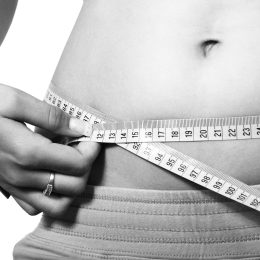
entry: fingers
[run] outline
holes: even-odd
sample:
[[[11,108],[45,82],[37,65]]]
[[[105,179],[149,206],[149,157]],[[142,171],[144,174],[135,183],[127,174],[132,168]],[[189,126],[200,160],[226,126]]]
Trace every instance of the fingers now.
[[[12,172],[12,178],[5,177],[4,182],[12,186],[19,188],[27,188],[38,191],[42,192],[46,187],[49,182],[51,172],[43,171],[33,171],[19,170],[19,172]],[[85,175],[81,176],[82,177],[69,176],[54,172],[54,186],[53,193],[63,195],[70,197],[75,197],[80,194],[84,192],[87,182],[89,171],[86,171]]]
[[[55,194],[52,193],[50,197],[46,196],[43,195],[42,192],[25,189],[23,189],[11,186],[12,185],[5,184],[6,189],[10,192],[13,197],[19,198],[19,199],[21,203],[21,200],[27,204],[22,203],[24,204],[22,204],[25,208],[26,206],[27,205],[31,205],[36,211],[43,212],[48,215],[51,216],[55,217],[60,216],[64,213],[72,202],[73,198],[66,197]]]
[[[0,118],[0,126],[1,130],[0,139],[0,148],[3,153],[0,158],[2,168],[11,157],[15,163],[20,166],[29,169],[42,169],[50,170],[70,175],[80,176],[83,175],[90,166],[96,157],[100,146],[89,142],[83,145],[87,147],[85,152],[75,149],[77,146],[73,147],[51,142],[50,140],[42,136],[31,131],[18,122],[4,118]]]
[[[32,96],[20,90],[16,89],[6,86],[1,85],[0,94],[1,99],[0,102],[0,114],[1,116],[16,120],[22,122],[26,122],[35,126],[37,126],[58,134],[63,135],[74,137],[82,135],[88,135],[91,133],[92,129],[90,124],[77,119],[71,117],[58,108],[50,105],[44,102],[39,100]]]
[[[44,196],[42,192],[46,187],[49,181],[50,176],[50,172],[45,172],[27,171],[20,168],[18,172],[12,169],[12,175],[10,179],[2,180],[2,185],[14,198],[17,202],[28,214],[33,216],[43,212],[51,216],[56,217],[62,215],[67,209],[75,197],[80,194],[83,193],[86,187],[90,169],[84,175],[80,177],[70,176],[64,175],[59,173],[55,173],[54,185],[54,189],[50,197]],[[90,160],[94,160],[100,149],[100,145],[95,143],[82,143],[74,146],[81,151],[84,157]]]
[[[87,123],[74,118],[70,118],[66,113],[19,90],[6,86],[0,86],[0,165],[0,173],[1,186],[12,195],[17,202],[25,211],[31,215],[35,215],[42,211],[53,216],[62,214],[70,204],[75,196],[84,191],[92,164],[96,158],[100,150],[100,144],[94,143],[81,143],[77,145],[67,146],[52,142],[40,134],[30,131],[23,122],[25,122],[47,130],[56,134],[74,137],[82,135],[89,135],[92,130],[91,126]],[[45,196],[42,192],[48,184],[51,172],[55,172],[54,190],[50,197]]]
[[[13,197],[14,199],[21,208],[28,214],[32,216],[39,215],[37,214],[42,213],[38,210],[37,210],[27,203],[20,199],[14,196]]]
[[[89,169],[96,158],[98,154],[100,149],[100,145],[96,143],[91,142],[81,143],[77,146],[72,147],[70,146],[65,146],[60,144],[54,143],[50,143],[40,147],[38,149],[35,153],[31,158],[30,165],[34,161],[38,168],[48,169],[70,175],[81,176]]]
[[[2,170],[5,174],[2,175],[2,181],[0,181],[19,188],[29,188],[40,191],[42,192],[46,187],[49,181],[50,175],[51,173],[55,173],[54,186],[54,190],[53,192],[71,197],[74,197],[84,192],[87,182],[92,164],[98,154],[100,150],[100,145],[96,143],[80,143],[74,148],[70,147],[81,154],[82,161],[84,161],[85,167],[80,169],[77,173],[71,171],[69,174],[65,175],[62,173],[54,171],[50,168],[47,170],[31,170],[25,167],[18,167],[14,165],[6,165],[6,167],[2,167]],[[74,166],[75,168],[79,166]]]

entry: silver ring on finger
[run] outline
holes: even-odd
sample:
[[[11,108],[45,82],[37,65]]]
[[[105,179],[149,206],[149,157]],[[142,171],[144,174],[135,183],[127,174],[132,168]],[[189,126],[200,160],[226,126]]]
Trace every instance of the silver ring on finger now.
[[[55,175],[56,174],[52,173],[50,175],[49,181],[46,187],[43,192],[44,195],[46,196],[50,196],[54,189],[54,183]]]

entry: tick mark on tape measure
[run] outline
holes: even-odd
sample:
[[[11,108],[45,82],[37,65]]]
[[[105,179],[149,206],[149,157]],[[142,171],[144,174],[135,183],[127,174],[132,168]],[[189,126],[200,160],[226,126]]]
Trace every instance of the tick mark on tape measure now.
[[[205,56],[206,58],[215,46],[221,43],[219,40],[215,39],[210,39],[206,40],[201,43],[201,47],[204,58]]]
[[[129,143],[117,144],[121,147],[163,168],[167,169],[171,172],[209,189],[217,193],[258,211],[260,211],[260,200],[259,191],[236,179],[207,166],[192,158],[190,158],[175,150],[162,144],[157,145],[152,143],[146,146],[141,143],[147,143],[147,139]],[[259,121],[260,115],[255,116],[234,117],[220,118],[212,118],[206,121],[208,125],[206,130],[203,132],[201,126],[205,127],[202,119],[196,119],[197,125],[192,120],[192,126],[185,123],[188,119],[174,119],[175,125],[170,131],[159,130],[166,127],[162,124],[166,120],[156,120],[156,130],[155,134],[158,133],[158,140],[154,141],[161,141],[159,137],[166,138],[167,132],[171,142],[173,137],[178,137],[176,141],[187,141],[181,138],[182,133],[188,138],[193,137],[188,141],[214,140],[226,140],[249,139],[245,136],[250,136],[253,138],[260,138]],[[105,122],[105,115],[92,112],[88,112],[81,109],[68,102],[49,90],[48,94],[45,99],[47,103],[52,104],[64,110],[68,115],[72,111],[77,114],[78,112],[84,122],[86,116],[91,124]],[[120,130],[122,135],[127,138],[127,135],[130,129],[133,137],[131,138],[140,137],[140,132],[133,129],[133,125],[140,125],[138,120],[136,124],[132,121],[129,129],[125,128],[121,130],[114,125],[116,120],[112,119],[110,123],[112,128],[109,132],[109,136],[113,140],[112,142],[116,141],[115,135],[115,131]],[[216,40],[209,40],[204,42],[205,45],[210,45],[206,51],[209,52],[214,46],[220,42]],[[76,140],[72,140],[72,142],[85,141],[93,141],[90,139],[85,139],[82,137]],[[71,144],[70,139],[63,144]],[[153,130],[144,130],[148,132],[153,134]],[[102,135],[102,141],[107,141]],[[57,102],[53,100],[60,100],[61,103]],[[103,127],[99,130],[104,132]],[[123,123],[124,127],[128,124]],[[164,158],[168,159],[166,163]],[[197,135],[197,139],[193,138]],[[196,173],[194,169],[198,169]],[[158,128],[159,124],[162,127]],[[176,130],[176,125],[179,128]],[[109,144],[112,141],[108,140]],[[192,129],[187,128],[192,127]]]

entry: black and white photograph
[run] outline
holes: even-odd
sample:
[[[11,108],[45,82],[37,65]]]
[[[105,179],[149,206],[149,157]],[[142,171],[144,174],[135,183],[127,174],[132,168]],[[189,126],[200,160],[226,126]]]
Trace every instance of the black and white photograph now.
[[[100,259],[115,260],[200,260],[231,259],[260,260],[260,0],[14,0],[0,0],[0,260],[96,260]]]

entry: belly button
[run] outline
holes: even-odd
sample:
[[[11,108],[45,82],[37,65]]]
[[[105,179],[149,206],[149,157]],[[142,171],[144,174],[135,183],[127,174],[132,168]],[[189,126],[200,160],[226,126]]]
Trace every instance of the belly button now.
[[[210,39],[203,41],[200,45],[202,52],[202,53],[204,57],[208,57],[208,56],[212,50],[215,46],[220,44],[221,42],[219,40],[213,39]]]

